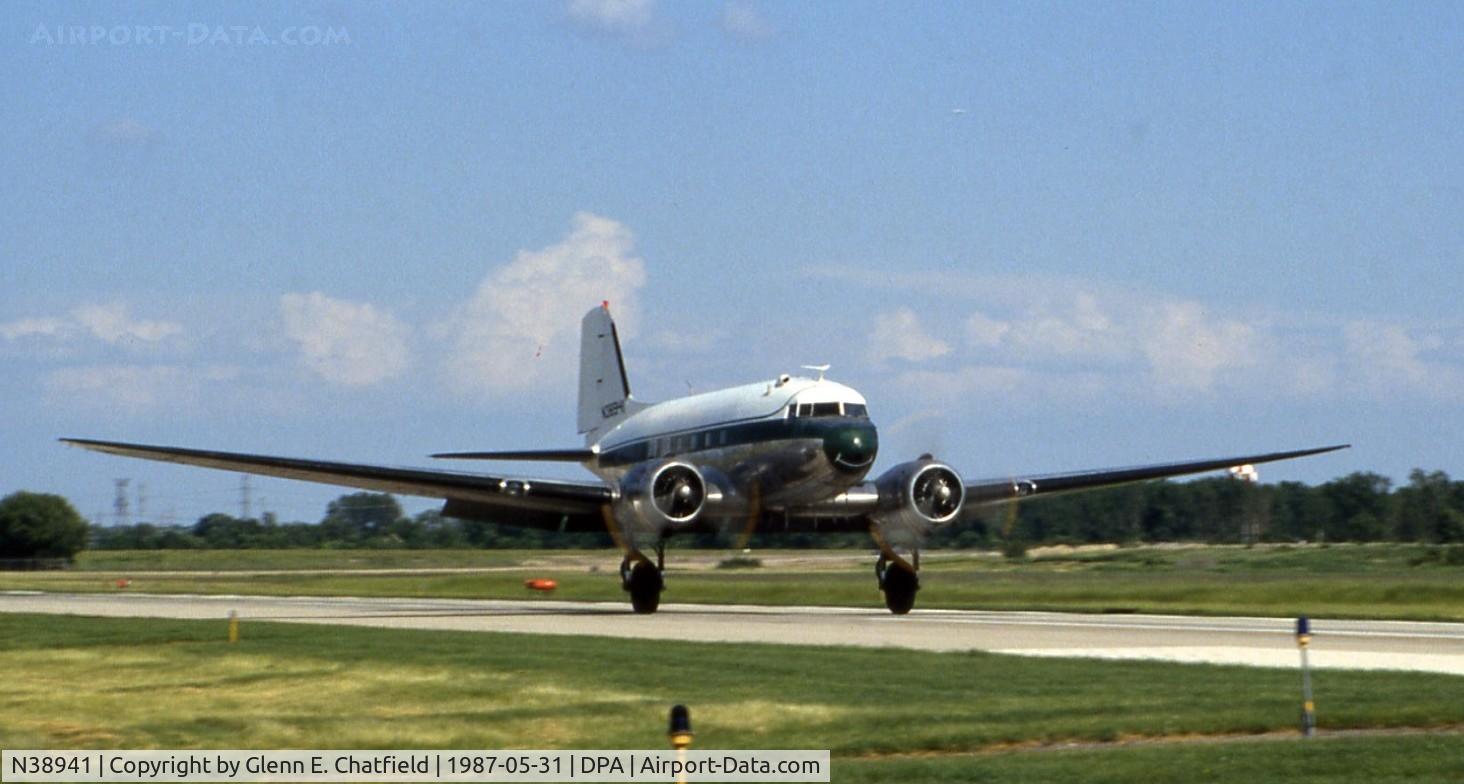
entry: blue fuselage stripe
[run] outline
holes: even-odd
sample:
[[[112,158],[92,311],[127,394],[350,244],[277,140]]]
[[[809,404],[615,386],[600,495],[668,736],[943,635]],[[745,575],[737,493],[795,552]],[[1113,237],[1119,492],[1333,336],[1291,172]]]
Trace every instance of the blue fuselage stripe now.
[[[711,424],[660,434],[602,449],[598,461],[600,467],[619,467],[632,465],[650,459],[670,457],[703,450],[799,439],[821,439],[832,430],[862,425],[873,430],[873,425],[868,419],[844,417],[802,417],[753,420]]]

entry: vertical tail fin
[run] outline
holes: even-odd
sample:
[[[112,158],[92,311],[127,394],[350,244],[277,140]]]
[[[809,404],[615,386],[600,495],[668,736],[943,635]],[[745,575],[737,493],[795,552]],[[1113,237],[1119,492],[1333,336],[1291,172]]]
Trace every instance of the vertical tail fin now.
[[[610,316],[607,302],[588,311],[582,321],[578,413],[578,432],[587,435],[587,441],[593,443],[601,433],[623,417],[645,407],[632,399],[616,328]]]

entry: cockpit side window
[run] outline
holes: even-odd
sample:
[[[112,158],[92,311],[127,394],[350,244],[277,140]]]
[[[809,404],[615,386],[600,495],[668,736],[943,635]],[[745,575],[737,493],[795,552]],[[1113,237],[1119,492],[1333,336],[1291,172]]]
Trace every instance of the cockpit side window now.
[[[805,417],[814,415],[814,405],[809,403],[800,403],[797,407],[797,412],[796,416]]]
[[[864,418],[868,417],[866,404],[853,403],[844,403],[844,414],[849,417]]]

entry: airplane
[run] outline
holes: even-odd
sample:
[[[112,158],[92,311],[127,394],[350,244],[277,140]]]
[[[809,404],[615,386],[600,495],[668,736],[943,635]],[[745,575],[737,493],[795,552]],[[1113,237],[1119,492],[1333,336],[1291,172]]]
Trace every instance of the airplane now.
[[[619,576],[635,613],[656,612],[664,589],[665,547],[672,535],[745,523],[746,532],[761,524],[785,531],[835,532],[868,530],[878,550],[875,573],[888,610],[902,616],[915,605],[922,545],[931,531],[958,520],[966,510],[1049,495],[1259,464],[1331,452],[1347,445],[1139,466],[968,481],[947,463],[925,453],[867,479],[878,452],[878,433],[863,396],[851,387],[825,378],[826,366],[807,366],[817,377],[789,375],[651,404],[632,396],[617,330],[606,302],[590,309],[582,319],[577,424],[585,446],[575,448],[437,453],[439,459],[579,462],[600,481],[574,481],[349,463],[71,438],[61,442],[110,454],[444,500],[443,516],[557,531],[607,531],[623,553]]]

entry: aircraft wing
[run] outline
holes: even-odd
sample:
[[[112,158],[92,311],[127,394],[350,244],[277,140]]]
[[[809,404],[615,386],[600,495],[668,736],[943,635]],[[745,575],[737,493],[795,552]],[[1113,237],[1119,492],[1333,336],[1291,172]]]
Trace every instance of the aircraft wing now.
[[[1230,468],[1235,466],[1259,464],[1308,456],[1344,449],[1350,445],[1336,445],[1324,447],[1284,452],[1218,458],[1121,468],[1101,469],[1055,474],[1017,476],[966,483],[966,503],[973,505],[986,504],[1036,496],[1091,489]]]
[[[64,443],[110,454],[407,495],[446,499],[444,514],[538,528],[558,528],[562,530],[603,530],[600,507],[612,500],[612,490],[601,483],[503,477],[461,472],[369,465],[81,439],[63,438]]]

